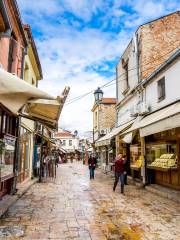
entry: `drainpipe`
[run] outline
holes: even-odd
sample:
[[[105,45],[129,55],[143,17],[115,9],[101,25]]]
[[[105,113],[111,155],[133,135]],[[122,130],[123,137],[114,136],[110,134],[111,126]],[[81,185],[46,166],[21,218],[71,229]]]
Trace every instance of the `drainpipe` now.
[[[39,178],[39,182],[42,182],[42,172],[43,168],[42,170],[43,166],[43,143],[44,129],[44,125],[42,125],[41,141],[41,150],[40,165],[40,169]]]
[[[13,183],[12,187],[11,194],[15,194],[17,190],[16,188],[17,182],[18,170],[18,166],[20,157],[19,153],[20,143],[20,139],[21,123],[21,117],[19,116],[17,120],[16,129],[16,137],[15,150],[14,159],[13,170],[14,176]]]
[[[137,31],[134,35],[134,42],[135,46],[136,60],[137,73],[138,83],[140,82],[140,78],[139,63],[139,49],[138,36]]]

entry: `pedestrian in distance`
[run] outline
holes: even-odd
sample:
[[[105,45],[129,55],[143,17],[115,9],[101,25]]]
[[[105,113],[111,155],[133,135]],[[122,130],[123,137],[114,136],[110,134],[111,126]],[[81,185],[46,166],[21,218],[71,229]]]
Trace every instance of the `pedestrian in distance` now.
[[[94,154],[91,154],[88,160],[89,170],[90,175],[90,179],[94,179],[94,174],[97,163],[97,160]]]
[[[115,159],[114,163],[115,165],[115,179],[113,189],[114,192],[119,181],[120,179],[121,187],[121,193],[124,194],[124,166],[126,162],[123,158],[123,155],[120,153]]]

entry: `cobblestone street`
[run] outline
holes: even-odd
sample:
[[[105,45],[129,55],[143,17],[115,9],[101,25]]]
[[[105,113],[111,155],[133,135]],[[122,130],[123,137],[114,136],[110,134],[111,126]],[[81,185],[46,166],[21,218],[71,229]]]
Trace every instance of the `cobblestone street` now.
[[[180,240],[180,217],[178,204],[166,199],[164,199],[134,186],[128,185],[125,190],[125,195],[120,195],[120,190],[118,187],[115,193],[112,190],[112,185],[113,179],[99,170],[96,171],[96,176],[95,180],[89,181],[88,168],[80,163],[72,163],[74,164],[59,165],[58,170],[58,175],[55,184],[53,181],[46,183],[36,184],[19,200],[9,210],[0,223],[0,239],[67,239],[98,240],[113,239],[138,240],[142,239],[151,240]]]

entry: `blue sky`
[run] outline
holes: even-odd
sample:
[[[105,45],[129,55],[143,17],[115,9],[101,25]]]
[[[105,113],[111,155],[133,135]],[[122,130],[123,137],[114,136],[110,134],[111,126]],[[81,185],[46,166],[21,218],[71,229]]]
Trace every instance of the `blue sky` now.
[[[110,0],[18,0],[18,3],[23,21],[31,25],[37,46],[43,70],[44,79],[40,82],[39,87],[44,90],[54,95],[58,95],[63,90],[64,86],[70,86],[71,90],[69,100],[75,97],[95,89],[109,81],[115,77],[115,66],[137,27],[146,22],[178,10],[180,6],[179,1],[173,0]],[[60,121],[60,126],[73,130],[77,129],[81,132],[92,129],[92,117],[91,110],[94,100],[92,94],[85,98],[64,107]],[[115,84],[110,87],[104,89],[104,97],[115,97]]]

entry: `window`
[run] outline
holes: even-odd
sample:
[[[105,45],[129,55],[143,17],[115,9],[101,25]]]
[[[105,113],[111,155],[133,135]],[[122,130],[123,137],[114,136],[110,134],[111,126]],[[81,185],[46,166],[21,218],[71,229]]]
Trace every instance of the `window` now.
[[[126,92],[129,88],[129,80],[128,67],[129,69],[128,64],[128,58],[125,63],[124,59],[123,58],[122,65],[122,66],[124,70],[123,88],[121,89],[123,89],[123,93],[127,93]]]
[[[126,87],[127,89],[129,86],[129,80],[128,67],[128,61],[127,61],[124,67],[125,73]]]
[[[66,146],[66,140],[63,140],[63,146]]]
[[[158,101],[163,101],[161,100],[165,99],[165,77],[164,77],[157,82],[158,86]]]
[[[69,146],[72,146],[72,140],[69,140]]]

